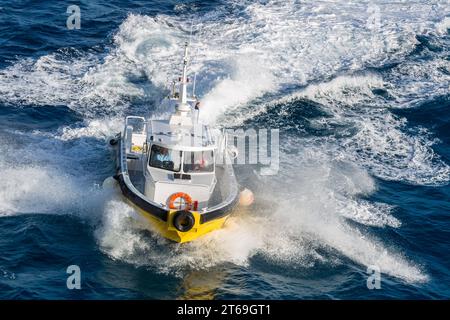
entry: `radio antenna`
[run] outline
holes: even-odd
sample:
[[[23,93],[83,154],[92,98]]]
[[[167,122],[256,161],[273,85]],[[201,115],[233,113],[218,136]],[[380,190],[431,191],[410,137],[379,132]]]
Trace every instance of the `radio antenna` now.
[[[197,73],[195,72],[194,74],[194,78],[192,91],[192,95],[195,100],[196,98],[195,92],[196,86],[196,81]]]
[[[191,25],[189,39],[189,48],[191,45],[191,41],[193,33],[193,19],[191,19]]]

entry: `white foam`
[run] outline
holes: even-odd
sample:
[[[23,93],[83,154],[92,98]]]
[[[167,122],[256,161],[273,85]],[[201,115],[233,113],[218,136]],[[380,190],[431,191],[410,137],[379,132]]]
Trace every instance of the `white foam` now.
[[[2,175],[3,182],[0,188],[0,216],[4,216],[29,213],[72,214],[76,214],[84,212],[93,208],[95,203],[100,200],[97,196],[93,186],[87,186],[83,183],[72,176],[61,173],[51,168],[35,166],[8,166],[8,168],[0,167],[0,172]]]
[[[343,212],[342,216],[364,225],[371,226],[382,227],[387,226],[397,228],[401,226],[401,222],[397,219],[391,214],[392,208],[386,204],[380,203],[373,203],[366,201],[359,201],[347,199],[341,203],[342,207],[339,211]]]
[[[406,108],[415,107],[422,103],[429,101],[436,97],[447,95],[449,90],[450,76],[450,63],[444,53],[439,55],[432,59],[425,61],[407,61],[392,69],[386,77],[386,79],[390,85],[390,93],[395,99],[391,105],[392,107],[401,108]]]
[[[78,85],[78,79],[87,71],[89,67],[98,63],[98,59],[95,55],[76,52],[75,58],[69,53],[63,51],[43,56],[35,61],[30,58],[21,60],[3,70],[0,71],[0,98],[2,102],[14,105],[69,105],[73,102],[79,101],[83,94],[83,88]]]
[[[126,204],[123,201],[111,199],[106,203],[102,226],[96,230],[97,237],[102,248],[107,251],[109,255],[116,259],[128,259],[134,255],[135,257],[137,252],[141,253],[149,249],[149,246],[145,240],[138,233],[139,229],[133,229],[134,223],[131,219],[135,216],[135,212]]]
[[[128,219],[136,214],[118,201],[108,205],[104,217],[105,221],[97,236],[103,250],[114,258],[122,259],[134,264],[148,266],[165,273],[176,274],[182,276],[191,271],[206,269],[231,262],[237,265],[248,266],[251,258],[256,255],[265,258],[268,262],[292,268],[301,267],[309,268],[318,263],[341,264],[331,252],[336,251],[364,266],[378,265],[382,272],[409,282],[424,282],[429,278],[420,268],[411,262],[395,249],[387,247],[377,239],[363,235],[358,229],[347,224],[345,218],[349,218],[363,225],[382,227],[387,226],[397,228],[401,223],[391,215],[391,209],[385,205],[356,200],[355,195],[373,192],[375,186],[371,178],[360,169],[352,165],[341,171],[342,164],[309,160],[309,165],[305,167],[306,159],[298,159],[303,165],[298,171],[297,184],[290,184],[291,176],[283,174],[272,181],[273,188],[265,187],[259,190],[256,204],[259,208],[257,213],[241,211],[229,219],[224,229],[212,233],[193,242],[180,246],[172,244],[155,235],[151,236],[142,234],[142,225],[137,226]],[[336,181],[342,181],[343,176],[347,178],[347,183],[341,184],[339,191],[335,190]],[[266,196],[265,204],[258,203]],[[281,185],[278,180],[286,182]]]
[[[369,204],[365,201],[354,200],[355,195],[373,191],[374,185],[370,183],[370,177],[368,182],[361,182],[361,170],[356,167],[348,167],[345,171],[340,170],[341,165],[336,165],[326,162],[318,162],[322,165],[313,164],[316,160],[310,159],[310,165],[299,171],[300,182],[295,185],[290,185],[289,191],[284,190],[286,197],[292,200],[288,202],[281,200],[273,215],[273,219],[280,223],[280,228],[293,238],[306,235],[305,239],[340,252],[345,256],[365,266],[376,265],[380,267],[383,272],[408,281],[425,281],[427,277],[420,268],[411,263],[395,250],[387,247],[378,240],[362,234],[358,229],[346,223],[343,217],[350,217],[360,223],[372,226],[376,224],[380,226],[388,225],[394,227],[399,227],[399,221],[391,216],[390,210],[386,207]],[[342,186],[338,193],[334,188],[336,177],[342,176],[343,171],[346,178],[353,182]],[[294,212],[291,207],[297,208]],[[291,256],[297,256],[292,252]],[[281,180],[287,177],[280,177]],[[323,174],[328,171],[328,175]],[[343,181],[340,177],[338,181]]]
[[[327,116],[312,120],[311,123],[318,129],[324,129],[330,124],[338,124],[351,128],[355,133],[347,134],[341,138],[331,139],[316,138],[312,144],[318,144],[335,157],[360,164],[378,177],[389,180],[403,181],[414,184],[429,185],[441,185],[450,182],[450,167],[434,151],[432,147],[437,142],[424,127],[408,128],[406,119],[393,115],[390,110],[391,104],[387,104],[383,98],[378,97],[373,93],[374,89],[386,90],[390,92],[391,88],[380,76],[369,74],[356,76],[341,76],[330,81],[308,86],[296,94],[277,100],[276,104],[287,102],[291,100],[306,98],[320,103]],[[433,93],[439,96],[439,91]],[[265,110],[262,106],[260,111]]]
[[[359,123],[359,130],[356,135],[343,141],[343,146],[347,151],[348,158],[361,163],[368,168],[374,174],[384,179],[400,181],[405,181],[413,184],[430,185],[440,185],[448,183],[450,179],[450,167],[433,151],[432,146],[435,141],[429,138],[426,130],[422,128],[418,129],[415,134],[410,134],[406,132],[405,123],[405,119],[398,119],[388,112],[382,111],[377,114],[372,114]]]
[[[437,31],[442,35],[443,35],[447,34],[449,29],[450,29],[450,17],[445,17],[437,26]]]
[[[114,135],[123,130],[123,118],[108,118],[106,119],[97,119],[85,121],[85,125],[81,127],[74,127],[68,126],[60,129],[60,134],[55,137],[65,141],[75,140],[90,137],[98,139],[106,139],[106,138]]]
[[[0,172],[3,182],[0,188],[0,215],[12,215],[28,213],[73,214],[89,219],[97,217],[98,207],[103,201],[103,194],[94,186],[99,173],[90,171],[93,167],[92,163],[102,159],[102,154],[107,147],[105,141],[101,140],[100,149],[95,141],[60,139],[53,133],[35,131],[37,132],[24,134],[20,132],[15,132],[11,135],[2,134],[2,143],[0,151],[4,156],[0,160]]]
[[[371,89],[384,88],[385,84],[380,76],[371,73],[363,75],[347,76],[340,76],[335,78],[328,82],[324,82],[307,86],[301,93],[296,95],[297,97],[301,96],[305,96],[313,100],[325,101],[329,103],[344,103],[350,106],[366,102],[375,98]]]
[[[213,89],[202,99],[201,118],[205,121],[210,122],[214,122],[219,115],[224,113],[228,109],[232,107],[236,108],[267,92],[273,91],[276,87],[273,75],[268,71],[264,65],[260,64],[253,58],[249,56],[246,56],[235,59],[237,60],[233,66],[233,72],[229,78],[219,80]]]
[[[326,6],[312,2],[300,3],[294,0],[282,1],[269,0],[262,2],[250,2],[231,1],[204,15],[186,16],[182,15],[170,16],[161,14],[154,17],[131,14],[120,26],[118,32],[114,35],[112,48],[107,48],[103,54],[66,50],[44,56],[36,60],[29,59],[21,60],[0,72],[0,98],[4,103],[35,105],[68,105],[75,110],[94,116],[99,111],[110,113],[120,111],[134,101],[153,102],[161,97],[159,90],[173,80],[175,70],[179,69],[181,50],[193,23],[194,36],[192,48],[194,54],[191,70],[198,72],[198,95],[206,97],[207,119],[216,119],[225,109],[238,106],[281,87],[303,84],[348,70],[359,70],[368,65],[379,65],[389,60],[394,61],[411,51],[416,43],[415,35],[423,30],[444,28],[447,10],[446,6],[417,3],[411,4],[406,14],[402,3],[383,2],[377,3],[382,19],[379,29],[374,31],[366,23],[373,12],[363,3],[329,2]]]

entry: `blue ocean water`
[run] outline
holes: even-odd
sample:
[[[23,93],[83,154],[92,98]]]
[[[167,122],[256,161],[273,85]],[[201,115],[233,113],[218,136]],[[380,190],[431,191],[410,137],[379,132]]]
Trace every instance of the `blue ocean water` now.
[[[167,1],[0,1],[0,263],[0,299],[448,299],[450,295],[450,94],[450,7],[447,1],[329,1]],[[178,75],[182,46],[192,32],[192,71],[197,74],[197,94],[203,99],[202,117],[224,128],[280,129],[280,169],[275,176],[262,176],[257,166],[246,165],[235,168],[240,185],[254,190],[256,202],[251,208],[237,211],[224,228],[190,244],[180,245],[165,241],[132,218],[136,215],[115,192],[100,189],[103,180],[113,174],[113,156],[106,139],[121,130],[124,115],[165,113],[157,107],[172,79]],[[68,5],[78,4],[81,11],[81,29],[69,30],[66,25]],[[78,265],[81,270],[81,290],[67,290],[67,266]],[[367,289],[368,267],[380,268],[381,289]]]

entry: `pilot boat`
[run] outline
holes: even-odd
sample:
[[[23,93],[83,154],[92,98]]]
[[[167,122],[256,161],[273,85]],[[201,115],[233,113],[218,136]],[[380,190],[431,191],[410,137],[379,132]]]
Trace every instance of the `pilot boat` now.
[[[188,83],[187,71],[188,67],[188,44],[186,43],[184,53],[182,75],[174,84],[171,93],[163,102],[173,113],[166,119],[153,119],[137,116],[126,116],[124,130],[109,141],[116,149],[116,173],[114,177],[118,182],[121,192],[128,203],[149,222],[152,228],[166,238],[181,243],[191,241],[222,227],[239,201],[239,189],[232,165],[233,154],[227,142],[225,131],[211,128],[199,120],[199,102],[195,96],[188,97],[187,87]]]

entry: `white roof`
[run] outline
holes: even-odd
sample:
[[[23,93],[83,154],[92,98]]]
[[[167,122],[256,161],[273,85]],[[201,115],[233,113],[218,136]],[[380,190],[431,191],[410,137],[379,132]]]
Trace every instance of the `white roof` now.
[[[168,120],[149,120],[150,124],[148,127],[147,140],[150,142],[156,142],[167,147],[189,151],[196,151],[215,148],[215,141],[211,134],[209,127],[200,123],[189,126],[171,125]]]

